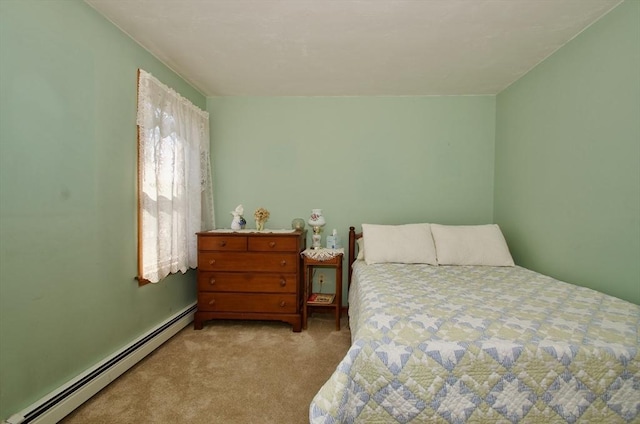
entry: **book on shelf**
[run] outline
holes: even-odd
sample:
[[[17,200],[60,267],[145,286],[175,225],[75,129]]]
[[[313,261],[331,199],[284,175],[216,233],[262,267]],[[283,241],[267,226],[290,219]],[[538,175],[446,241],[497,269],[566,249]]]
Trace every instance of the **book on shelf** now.
[[[332,304],[335,297],[335,294],[312,293],[309,297],[307,301],[308,304]]]

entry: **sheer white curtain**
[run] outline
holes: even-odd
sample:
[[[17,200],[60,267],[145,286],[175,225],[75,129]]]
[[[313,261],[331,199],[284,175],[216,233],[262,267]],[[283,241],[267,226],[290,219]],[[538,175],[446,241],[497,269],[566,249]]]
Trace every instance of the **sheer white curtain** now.
[[[209,128],[208,113],[199,109],[189,101],[145,71],[139,69],[138,86],[138,105],[137,122],[139,129],[138,161],[139,185],[139,279],[156,283],[171,273],[184,272],[197,266],[197,241],[196,232],[214,228],[213,198],[209,146]]]

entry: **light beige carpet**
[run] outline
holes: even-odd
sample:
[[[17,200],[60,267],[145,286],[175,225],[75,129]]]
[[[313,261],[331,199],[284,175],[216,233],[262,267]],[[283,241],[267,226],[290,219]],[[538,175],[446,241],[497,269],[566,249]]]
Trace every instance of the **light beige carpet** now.
[[[297,424],[308,423],[308,409],[313,396],[330,376],[350,346],[350,335],[346,318],[342,317],[342,330],[336,331],[332,315],[316,314],[309,319],[308,329],[295,334],[288,324],[276,322],[248,321],[211,321],[206,323],[203,330],[195,331],[192,326],[187,327],[64,419],[64,424],[123,423],[214,423]]]

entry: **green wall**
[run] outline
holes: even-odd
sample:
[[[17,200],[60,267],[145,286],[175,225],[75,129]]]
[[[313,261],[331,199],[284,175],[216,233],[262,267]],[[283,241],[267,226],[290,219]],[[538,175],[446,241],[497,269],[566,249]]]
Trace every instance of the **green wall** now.
[[[289,228],[294,217],[308,218],[312,208],[322,208],[327,221],[325,234],[335,227],[346,239],[348,227],[366,222],[395,223],[436,221],[451,223],[492,222],[495,96],[454,96],[450,97],[210,97],[207,102],[210,115],[217,225],[229,228],[231,220],[230,211],[242,202],[250,226],[256,227],[252,220],[253,211],[262,205],[272,212],[267,228]]]
[[[502,226],[517,263],[566,281],[585,286],[640,304],[640,1],[627,1],[585,31],[506,90],[497,96],[496,162],[495,179],[495,221]]]
[[[82,1],[54,0],[42,1],[0,0],[0,272],[0,421],[24,408],[196,300],[194,272],[169,278],[157,285],[139,287],[134,279],[137,271],[136,234],[136,68],[144,68],[204,109],[206,99]]]

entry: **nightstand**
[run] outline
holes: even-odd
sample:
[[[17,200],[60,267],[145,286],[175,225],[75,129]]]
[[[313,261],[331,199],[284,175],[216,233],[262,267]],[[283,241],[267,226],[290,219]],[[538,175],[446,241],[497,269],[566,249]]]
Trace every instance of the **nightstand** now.
[[[303,253],[303,266],[304,278],[303,301],[303,310],[302,325],[303,329],[307,329],[307,322],[309,310],[314,308],[323,309],[328,309],[333,308],[335,313],[336,326],[336,330],[340,331],[340,323],[342,303],[342,269],[343,253],[337,253],[334,257],[318,259],[307,256]],[[336,286],[333,300],[331,303],[308,303],[309,297],[312,293],[313,278],[313,272],[314,268],[333,268],[336,274],[335,283]]]

